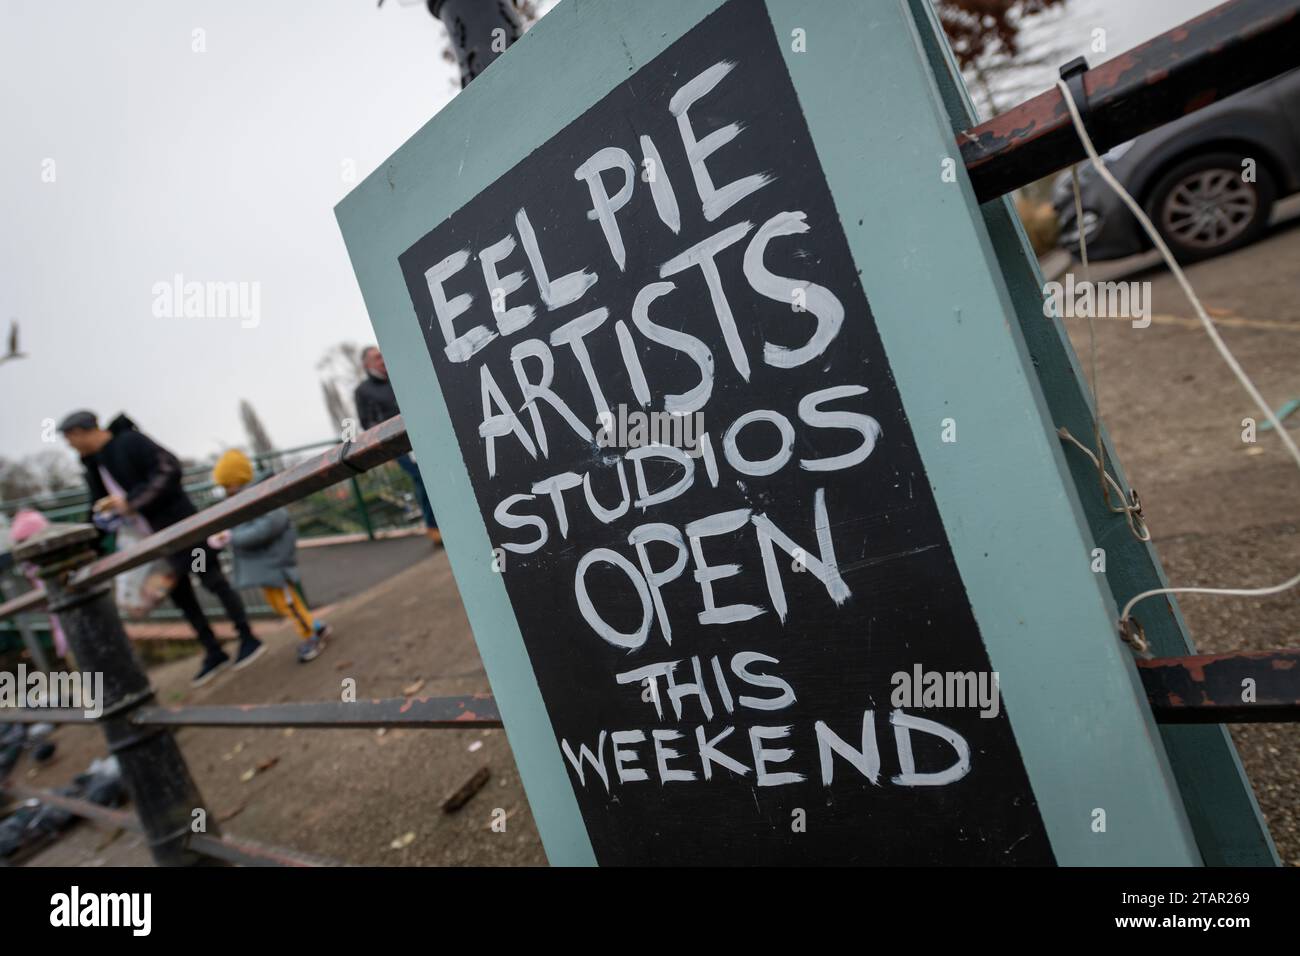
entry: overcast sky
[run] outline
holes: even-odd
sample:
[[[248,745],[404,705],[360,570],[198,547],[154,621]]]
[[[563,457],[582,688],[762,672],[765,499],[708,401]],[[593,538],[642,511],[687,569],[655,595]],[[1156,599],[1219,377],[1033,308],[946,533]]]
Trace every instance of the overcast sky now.
[[[42,421],[85,406],[107,417],[122,410],[177,453],[201,458],[245,440],[237,412],[241,397],[253,403],[277,446],[286,447],[331,437],[316,365],[329,346],[342,341],[369,342],[374,337],[333,214],[333,206],[456,94],[458,73],[440,57],[443,33],[421,5],[348,0],[2,0],[0,18],[0,324],[19,321],[25,359],[0,364],[0,457],[19,457],[42,450]],[[1093,24],[1106,28],[1109,50],[1095,64],[1215,5],[1211,0],[1074,0],[1068,30],[1086,45]],[[260,294],[259,318],[159,316],[154,287],[179,275],[187,282],[242,282]]]

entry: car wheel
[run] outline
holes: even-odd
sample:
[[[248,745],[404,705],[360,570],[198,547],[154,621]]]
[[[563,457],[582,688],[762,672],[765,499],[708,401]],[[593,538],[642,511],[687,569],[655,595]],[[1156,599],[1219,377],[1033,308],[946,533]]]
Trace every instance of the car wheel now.
[[[1146,211],[1177,260],[1181,262],[1192,262],[1220,254],[1254,241],[1266,227],[1275,194],[1272,178],[1262,165],[1255,163],[1255,182],[1246,181],[1243,174],[1243,155],[1218,151],[1183,160],[1161,177],[1151,192]]]

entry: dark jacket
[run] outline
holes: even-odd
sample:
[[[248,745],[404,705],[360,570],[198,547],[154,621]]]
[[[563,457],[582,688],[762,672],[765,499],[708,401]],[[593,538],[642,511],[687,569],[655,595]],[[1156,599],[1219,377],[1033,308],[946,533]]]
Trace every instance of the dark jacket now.
[[[366,378],[355,388],[354,401],[362,429],[368,429],[399,414],[399,410],[391,381],[379,379],[367,374]]]
[[[182,467],[176,456],[139,431],[131,420],[124,415],[120,415],[108,425],[113,437],[99,452],[81,458],[92,504],[109,494],[99,474],[99,466],[103,466],[124,491],[129,505],[145,519],[153,530],[157,531],[195,513],[196,508],[181,487]]]
[[[300,579],[296,565],[296,531],[286,509],[279,508],[232,528],[231,545],[234,562],[235,587],[239,589],[255,587],[282,587],[287,583],[298,583]]]

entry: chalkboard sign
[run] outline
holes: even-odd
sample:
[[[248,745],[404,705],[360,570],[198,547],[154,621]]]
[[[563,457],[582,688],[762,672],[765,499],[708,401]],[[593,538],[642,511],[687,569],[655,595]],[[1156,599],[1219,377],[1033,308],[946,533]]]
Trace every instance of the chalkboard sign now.
[[[1040,864],[1054,859],[997,684],[837,211],[764,4],[730,0],[400,255],[400,265],[450,419],[596,858],[600,863],[775,863]]]

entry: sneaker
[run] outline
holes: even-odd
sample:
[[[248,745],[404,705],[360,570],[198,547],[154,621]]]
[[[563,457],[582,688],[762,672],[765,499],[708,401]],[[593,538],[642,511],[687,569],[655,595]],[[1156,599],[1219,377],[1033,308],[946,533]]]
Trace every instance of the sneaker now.
[[[314,635],[323,641],[332,635],[332,628],[327,622],[316,622],[313,627]]]
[[[297,654],[299,663],[306,663],[318,657],[324,648],[324,643],[322,639],[323,632],[319,632],[300,642],[298,647]]]
[[[246,667],[258,658],[265,649],[264,643],[250,636],[241,639],[237,656],[233,667],[237,670]]]
[[[206,655],[200,669],[191,682],[192,687],[198,687],[202,686],[211,680],[230,663],[230,657],[221,650],[213,654]]]

